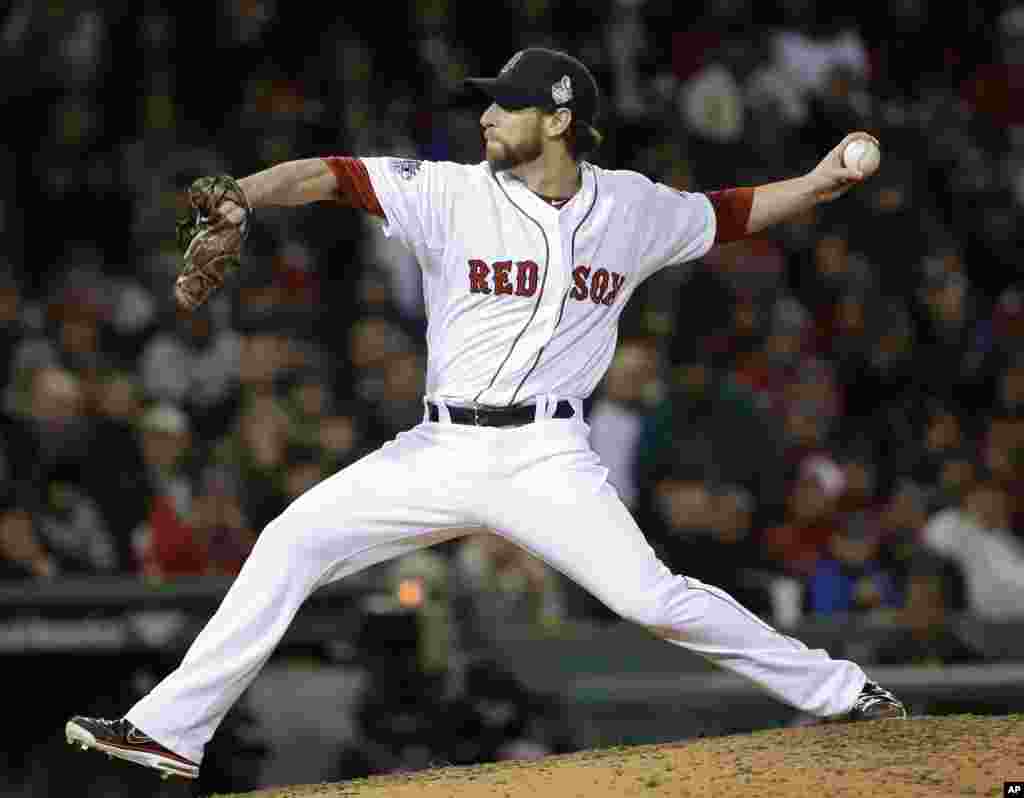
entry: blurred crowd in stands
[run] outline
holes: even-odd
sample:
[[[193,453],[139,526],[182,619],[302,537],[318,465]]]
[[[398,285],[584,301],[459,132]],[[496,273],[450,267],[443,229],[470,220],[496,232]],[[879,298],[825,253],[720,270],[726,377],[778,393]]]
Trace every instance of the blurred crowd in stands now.
[[[160,0],[119,7],[93,0],[16,0],[0,18],[0,59],[8,144],[0,153],[0,486],[0,571],[4,579],[55,579],[65,575],[130,574],[153,580],[236,572],[263,526],[307,488],[422,419],[425,320],[417,264],[357,211],[328,206],[258,211],[244,269],[212,303],[190,316],[175,312],[170,288],[179,263],[173,232],[187,183],[205,173],[248,174],[285,159],[332,154],[381,155],[479,161],[481,100],[461,89],[464,76],[493,74],[521,46],[546,45],[570,50],[590,65],[606,93],[598,164],[637,170],[682,190],[706,190],[788,178],[811,168],[847,131],[867,130],[881,138],[884,155],[880,174],[844,198],[748,241],[715,248],[701,262],[664,270],[639,289],[622,318],[619,355],[588,408],[594,446],[653,546],[673,569],[725,588],[768,616],[782,612],[772,584],[796,584],[804,614],[888,611],[932,619],[959,609],[997,620],[1024,613],[1024,229],[1024,5],[901,0],[862,15],[815,2],[619,0],[579,4],[540,0],[504,5],[433,0],[399,3],[382,16],[339,14],[339,7],[265,0],[217,0],[198,14]],[[495,537],[476,535],[426,555],[478,628],[506,617],[554,630],[567,619],[605,616],[550,569]]]

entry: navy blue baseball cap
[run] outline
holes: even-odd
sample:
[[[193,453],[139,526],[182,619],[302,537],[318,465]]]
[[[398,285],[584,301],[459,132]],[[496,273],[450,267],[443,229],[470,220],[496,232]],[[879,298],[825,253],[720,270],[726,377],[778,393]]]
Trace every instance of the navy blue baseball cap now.
[[[528,48],[518,52],[506,63],[496,78],[473,77],[465,79],[466,83],[482,91],[501,107],[512,110],[534,107],[550,110],[565,108],[571,110],[577,122],[593,125],[599,112],[600,98],[597,83],[589,69],[580,61],[564,52],[543,48]]]

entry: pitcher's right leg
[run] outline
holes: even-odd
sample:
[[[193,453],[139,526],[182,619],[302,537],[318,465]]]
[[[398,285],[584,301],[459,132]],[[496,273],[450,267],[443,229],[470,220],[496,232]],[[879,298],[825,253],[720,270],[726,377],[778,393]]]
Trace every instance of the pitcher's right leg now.
[[[317,587],[404,553],[451,538],[453,531],[383,541],[359,550],[344,532],[336,533],[341,545],[335,553],[330,547],[309,545],[308,541],[318,530],[302,529],[301,518],[290,517],[287,512],[265,528],[247,562],[213,617],[190,647],[180,665],[127,713],[127,719],[154,739],[198,764],[202,757],[202,751],[227,712],[254,679],[284,635],[301,605]]]
[[[281,639],[304,600],[320,586],[406,552],[455,537],[472,524],[460,510],[460,498],[451,481],[436,479],[450,453],[432,445],[431,436],[416,429],[310,489],[264,529],[241,571],[216,613],[191,646],[180,665],[124,716],[142,736],[198,766],[204,747],[230,708],[256,676]],[[121,739],[111,740],[113,752],[128,747]],[[68,724],[69,742],[75,720]]]

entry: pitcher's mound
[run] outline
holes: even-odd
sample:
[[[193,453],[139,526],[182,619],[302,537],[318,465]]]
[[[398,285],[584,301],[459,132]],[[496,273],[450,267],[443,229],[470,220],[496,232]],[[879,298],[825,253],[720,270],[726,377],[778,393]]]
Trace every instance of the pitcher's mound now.
[[[1002,796],[1003,781],[1024,779],[1024,715],[994,716],[964,715],[797,727],[676,743],[596,750],[532,761],[517,761],[418,772],[410,775],[377,777],[341,783],[287,787],[246,794],[246,798],[550,798],[619,798],[623,796],[666,797],[749,795],[790,798],[888,796]]]

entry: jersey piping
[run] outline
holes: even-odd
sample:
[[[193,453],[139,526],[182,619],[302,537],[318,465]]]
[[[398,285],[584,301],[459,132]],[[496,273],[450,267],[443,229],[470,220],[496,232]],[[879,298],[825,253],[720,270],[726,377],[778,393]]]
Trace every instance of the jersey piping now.
[[[550,264],[550,244],[545,230],[542,224],[531,216],[528,212],[517,204],[509,195],[492,169],[490,175],[509,202],[527,218],[537,226],[543,237],[545,245],[545,255],[544,272],[537,298],[530,316],[526,323],[513,341],[505,357],[497,368],[487,386],[474,397],[474,402],[478,401],[481,395],[491,388],[502,370],[510,358],[516,346],[535,318],[543,297]],[[511,405],[511,400],[507,405]]]

